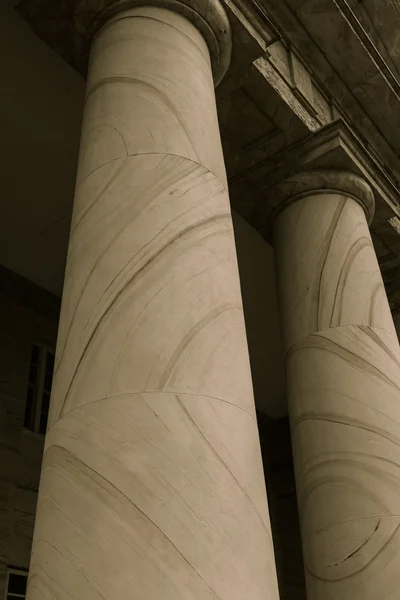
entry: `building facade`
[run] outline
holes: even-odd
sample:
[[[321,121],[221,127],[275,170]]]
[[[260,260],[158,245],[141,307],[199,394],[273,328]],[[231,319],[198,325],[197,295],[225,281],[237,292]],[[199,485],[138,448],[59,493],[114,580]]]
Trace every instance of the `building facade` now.
[[[397,33],[400,15],[397,3],[372,0],[119,0],[24,0],[3,6],[3,182],[0,301],[1,310],[0,593],[6,598],[142,599],[395,600],[400,599],[400,351],[396,324],[400,310],[400,150],[397,129],[400,124],[400,62]]]

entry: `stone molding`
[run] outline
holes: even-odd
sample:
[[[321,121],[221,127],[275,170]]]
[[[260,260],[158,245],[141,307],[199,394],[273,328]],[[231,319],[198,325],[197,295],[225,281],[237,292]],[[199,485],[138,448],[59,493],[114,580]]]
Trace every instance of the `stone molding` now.
[[[304,124],[310,132],[314,132],[342,115],[332,98],[322,91],[320,82],[315,77],[306,63],[294,47],[282,40],[277,40],[268,47],[268,52],[253,62],[254,66],[282,99],[292,110]]]
[[[75,14],[80,24],[77,30],[85,30],[81,58],[77,57],[80,63],[81,70],[86,70],[92,40],[106,22],[117,15],[136,8],[143,7],[151,7],[162,8],[179,13],[196,26],[203,36],[209,49],[215,85],[219,84],[229,67],[232,47],[232,40],[230,24],[226,13],[219,0],[88,0],[79,0],[76,7]]]
[[[290,205],[308,196],[315,195],[324,195],[332,193],[343,195],[352,199],[363,207],[369,225],[371,223],[374,215],[375,205],[374,195],[368,183],[361,177],[350,171],[331,169],[316,169],[314,170],[304,171],[292,176],[281,182],[271,191],[277,206],[271,215],[272,221]]]
[[[268,47],[273,43],[277,41],[281,38],[281,34],[269,18],[263,7],[256,2],[247,0],[220,0],[225,4],[228,9],[230,16],[238,20],[249,35],[253,38],[259,49],[257,54],[257,58],[263,53],[268,53]]]
[[[258,47],[258,53],[252,62],[252,68],[259,73],[267,85],[271,86],[309,131],[315,131],[343,114],[332,98],[324,91],[320,81],[316,79],[310,67],[291,43],[285,39],[285,32],[280,30],[270,17],[271,7],[265,7],[259,2],[255,0],[223,0],[228,9],[230,17],[238,20]],[[239,36],[233,35],[233,42],[236,53],[240,43]],[[233,31],[237,30],[233,23]]]

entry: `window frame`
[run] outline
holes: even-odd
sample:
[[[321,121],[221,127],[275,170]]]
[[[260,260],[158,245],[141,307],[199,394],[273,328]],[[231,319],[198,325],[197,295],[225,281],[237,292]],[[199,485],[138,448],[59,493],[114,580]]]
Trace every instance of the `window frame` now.
[[[37,381],[35,388],[36,392],[36,396],[34,400],[32,409],[33,415],[30,425],[24,425],[24,430],[44,436],[46,432],[40,432],[40,424],[43,402],[43,395],[46,391],[45,386],[45,382],[47,359],[49,354],[55,358],[55,349],[50,345],[41,341],[36,340],[31,343],[31,353],[29,363],[29,371],[32,363],[31,360],[32,350],[34,346],[38,347],[40,352]],[[29,374],[26,389],[26,395],[30,386]],[[48,392],[50,397],[51,392],[51,388]],[[54,367],[53,369],[53,377],[54,375]]]
[[[8,567],[7,572],[5,590],[5,597],[4,595],[5,600],[9,600],[10,598],[15,599],[26,599],[26,592],[24,595],[20,594],[15,594],[8,591],[10,574],[14,574],[21,575],[25,576],[28,581],[28,569],[12,567]]]

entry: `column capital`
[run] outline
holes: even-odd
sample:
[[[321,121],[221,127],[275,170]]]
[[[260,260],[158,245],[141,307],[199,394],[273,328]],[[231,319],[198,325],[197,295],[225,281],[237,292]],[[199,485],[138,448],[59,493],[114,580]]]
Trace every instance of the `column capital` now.
[[[340,120],[325,127],[255,167],[246,177],[258,193],[258,198],[251,213],[249,220],[267,240],[272,240],[272,225],[277,215],[288,202],[294,201],[295,197],[303,193],[332,190],[347,193],[363,206],[370,224],[373,217],[383,227],[391,227],[389,220],[393,217],[398,216],[399,196],[397,183],[365,142],[361,140],[347,124]]]
[[[77,29],[84,33],[84,40],[82,56],[82,63],[87,63],[91,42],[94,36],[105,23],[116,15],[133,9],[147,7],[163,8],[180,14],[196,26],[204,38],[209,49],[214,80],[216,86],[220,83],[230,64],[232,41],[230,22],[220,0],[78,0],[75,12],[75,21]]]
[[[347,196],[362,206],[365,212],[368,224],[372,223],[375,207],[375,200],[373,192],[369,184],[361,177],[352,172],[346,170],[330,169],[314,169],[301,172],[291,176],[277,184],[271,191],[271,195],[273,195],[275,207],[271,216],[273,221],[286,208],[293,203],[307,196],[334,193]]]

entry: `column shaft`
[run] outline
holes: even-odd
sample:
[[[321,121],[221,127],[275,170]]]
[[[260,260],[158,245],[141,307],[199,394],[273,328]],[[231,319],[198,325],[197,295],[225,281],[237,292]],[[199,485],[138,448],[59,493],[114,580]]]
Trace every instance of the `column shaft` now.
[[[273,551],[255,414],[227,185],[219,134],[209,51],[199,31],[184,17],[166,9],[140,7],[114,16],[97,35],[92,48],[75,200],[56,359],[56,369],[44,455],[28,593],[28,599],[137,600],[276,600],[278,596]]]
[[[279,292],[287,356],[287,375],[289,407],[308,596],[309,600],[356,600],[397,599],[399,594],[400,552],[400,351],[378,264],[362,206],[362,196],[372,195],[363,181],[351,174],[332,172],[323,187],[332,187],[332,180],[336,179],[337,190],[311,189],[303,194],[277,217],[274,228]],[[347,188],[359,188],[359,198],[339,189],[347,178]],[[317,177],[321,184],[321,175],[309,173],[310,178]]]

